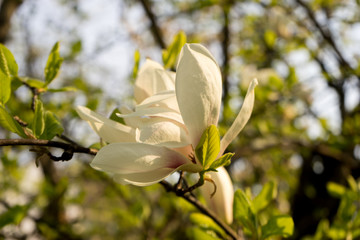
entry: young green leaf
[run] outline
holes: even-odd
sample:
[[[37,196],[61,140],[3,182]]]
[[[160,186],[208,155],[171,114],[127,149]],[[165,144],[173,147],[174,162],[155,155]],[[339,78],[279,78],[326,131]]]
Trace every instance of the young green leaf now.
[[[64,59],[60,57],[59,50],[59,42],[57,42],[53,47],[49,55],[46,66],[44,72],[45,77],[45,81],[46,85],[50,84],[55,78],[57,75],[61,66],[63,60]]]
[[[262,226],[262,239],[264,239],[268,238],[272,236],[276,236],[289,237],[293,234],[294,227],[294,223],[292,218],[290,216],[286,215],[278,215],[280,216],[275,216],[270,218],[266,225]]]
[[[225,232],[215,223],[212,219],[205,215],[200,213],[194,213],[190,215],[190,221],[206,231],[210,230],[215,232],[217,235],[222,236],[226,236]]]
[[[0,229],[9,224],[13,224],[18,225],[27,214],[29,207],[28,205],[21,206],[19,205],[15,205],[0,215]]]
[[[252,208],[252,204],[248,197],[245,194],[241,189],[238,189],[235,193],[234,195],[233,212],[234,221],[236,221],[242,225],[246,231],[251,232],[253,236],[257,236],[256,219],[256,217]]]
[[[176,62],[178,56],[181,50],[181,49],[186,42],[186,36],[184,32],[182,31],[180,31],[174,38],[172,42],[169,47],[165,50],[163,51],[162,56],[165,69],[166,68],[170,68],[174,66]]]
[[[267,182],[263,187],[261,191],[255,198],[253,201],[253,205],[255,213],[256,213],[263,209],[267,207],[270,203],[276,196],[276,187],[274,183],[275,182]]]
[[[220,138],[218,130],[215,125],[210,125],[204,132],[195,150],[196,155],[198,159],[201,163],[204,169],[205,170],[209,168],[216,158],[220,150]]]
[[[11,78],[7,76],[1,71],[0,72],[0,105],[5,105],[8,100],[9,100],[11,93]]]
[[[12,77],[17,75],[18,70],[18,66],[12,54],[4,45],[0,44],[0,97],[0,104],[7,104],[5,103],[9,100],[11,93],[11,81]]]
[[[49,111],[46,111],[45,116],[45,127],[43,132],[40,137],[40,139],[44,139],[49,140],[53,139],[56,135],[60,135],[64,130],[60,122],[57,118],[55,114]]]
[[[340,198],[345,194],[346,190],[347,189],[343,186],[334,182],[328,182],[326,188],[327,186],[327,191],[328,191],[330,195],[335,197]]]
[[[36,99],[35,104],[35,111],[33,120],[32,124],[32,128],[33,132],[36,137],[40,137],[43,132],[44,132],[45,126],[45,116],[42,102],[40,100]]]
[[[7,111],[3,106],[0,106],[0,126],[14,133],[15,133],[24,138],[28,138],[27,137],[23,129],[18,122],[16,122],[13,118]]]
[[[212,169],[216,169],[222,166],[227,166],[231,163],[231,159],[234,154],[235,153],[227,153],[225,154],[218,159],[213,162],[209,168]]]
[[[4,45],[0,44],[0,69],[5,75],[9,77],[13,76],[17,76],[18,72],[18,66],[16,62],[14,57],[9,49],[7,49]]]
[[[134,65],[132,75],[132,79],[136,79],[138,73],[140,61],[140,54],[139,50],[136,50],[134,54]]]
[[[41,88],[45,88],[46,86],[45,82],[41,81],[41,80],[29,78],[30,79],[26,79],[26,83],[31,87],[39,89]]]

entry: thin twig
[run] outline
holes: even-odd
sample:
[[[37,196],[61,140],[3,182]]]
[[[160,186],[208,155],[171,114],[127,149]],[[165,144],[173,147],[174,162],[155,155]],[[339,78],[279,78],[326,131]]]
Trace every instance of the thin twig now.
[[[18,146],[22,145],[33,146],[41,146],[59,148],[64,150],[64,153],[68,154],[75,153],[84,153],[92,155],[97,155],[95,154],[99,151],[96,149],[88,148],[77,145],[74,145],[62,142],[56,141],[47,140],[35,139],[0,139],[0,146]],[[65,160],[69,160],[72,158],[68,159],[63,159],[57,158],[59,159],[52,159],[56,161]]]

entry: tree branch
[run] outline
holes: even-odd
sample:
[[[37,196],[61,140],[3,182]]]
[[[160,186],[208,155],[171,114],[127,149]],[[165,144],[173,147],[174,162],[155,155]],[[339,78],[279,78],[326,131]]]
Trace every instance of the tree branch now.
[[[343,66],[352,74],[356,75],[355,71],[344,57],[339,49],[330,32],[322,27],[316,18],[313,11],[312,11],[308,5],[301,0],[296,0],[297,3],[304,8],[311,21],[314,25],[319,31],[323,39],[328,42],[335,52],[337,57],[338,57],[339,64]],[[360,80],[360,79],[357,75],[358,80]]]
[[[160,28],[158,25],[156,17],[152,11],[150,2],[147,0],[140,0],[140,2],[142,5],[145,12],[151,23],[151,30],[156,42],[159,46],[162,49],[166,49],[166,45],[164,41],[162,33]]]
[[[92,155],[97,155],[95,154],[99,151],[96,149],[88,148],[80,146],[76,144],[70,144],[62,142],[56,141],[45,140],[37,139],[0,139],[0,146],[19,146],[23,145],[32,146],[37,146],[50,147],[59,148],[64,150],[62,156],[58,157],[54,156],[49,152],[47,152],[51,159],[55,161],[66,161],[71,160],[74,153],[84,153]]]

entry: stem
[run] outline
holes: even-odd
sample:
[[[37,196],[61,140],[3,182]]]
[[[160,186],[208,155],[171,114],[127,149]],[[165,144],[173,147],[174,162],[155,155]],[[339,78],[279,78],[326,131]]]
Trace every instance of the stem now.
[[[70,153],[84,153],[92,155],[97,155],[95,154],[99,151],[96,149],[86,148],[78,145],[74,145],[62,142],[56,141],[45,140],[37,139],[0,139],[0,146],[18,146],[22,145],[33,146],[40,146],[53,147],[57,148],[64,149],[64,154],[65,152]],[[70,160],[71,158],[70,159],[56,159],[58,160]]]

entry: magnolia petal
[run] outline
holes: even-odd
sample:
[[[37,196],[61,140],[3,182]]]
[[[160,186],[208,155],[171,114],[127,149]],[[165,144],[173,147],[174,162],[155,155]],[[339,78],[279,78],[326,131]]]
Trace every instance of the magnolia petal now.
[[[119,142],[135,142],[135,130],[131,127],[124,125],[109,119],[101,115],[96,113],[85,107],[77,106],[76,109],[77,112],[82,119],[88,122],[91,127],[103,140],[110,143]]]
[[[123,174],[115,174],[113,178],[117,182],[121,184],[130,184],[138,186],[148,186],[159,182],[164,179],[171,174],[176,171],[176,169],[168,168],[164,168],[162,169],[158,169],[153,171],[137,173]]]
[[[193,146],[196,146],[204,130],[211,125],[217,125],[221,104],[222,86],[220,69],[209,51],[201,45],[197,44],[185,44],[182,50],[182,55],[178,65],[175,84],[176,95],[180,111],[185,124],[189,132],[190,138]]]
[[[165,70],[162,65],[154,61],[147,59],[143,66],[140,68],[137,79],[136,78],[134,89],[134,94],[136,102],[139,103],[145,99],[159,92],[170,90],[174,90],[174,84],[175,80],[174,73]]]
[[[225,150],[228,146],[236,137],[244,127],[248,121],[251,115],[253,108],[254,104],[255,94],[254,90],[256,86],[258,83],[257,79],[253,79],[248,89],[241,109],[238,115],[232,125],[221,140],[220,145],[220,150],[219,157],[223,154]]]
[[[174,121],[176,123],[181,125],[185,127],[182,117],[179,113],[175,111],[168,108],[158,107],[150,107],[148,108],[140,109],[137,111],[127,114],[117,114],[117,116],[118,116],[125,119],[126,118],[141,117],[145,119],[148,119],[154,117],[159,117]]]
[[[191,163],[191,161],[183,155],[177,152],[162,146],[157,146],[141,143],[112,143],[100,149],[91,164],[92,167],[97,169],[116,174],[125,174],[144,173],[166,168],[175,169],[184,164]]]
[[[224,167],[217,168],[217,172],[210,172],[206,174],[209,175],[216,185],[216,192],[212,198],[211,195],[214,191],[214,187],[212,183],[207,182],[200,188],[206,201],[209,208],[213,210],[220,218],[224,220],[229,224],[231,224],[233,220],[233,198],[234,192],[232,182],[229,175]]]
[[[176,98],[175,92],[176,91],[172,90],[171,91],[167,91],[161,92],[147,98],[142,102],[138,105],[136,107],[136,112],[140,109],[142,109],[150,107],[158,107],[156,106],[162,107],[166,107],[178,112],[179,112],[179,110]]]
[[[141,142],[149,144],[156,145],[165,146],[169,148],[178,148],[183,147],[190,144],[188,139],[188,135],[186,131],[181,127],[171,122],[167,121],[161,121],[157,122],[152,123],[154,124],[149,124],[139,130],[140,135],[138,140],[137,138],[137,142]]]

